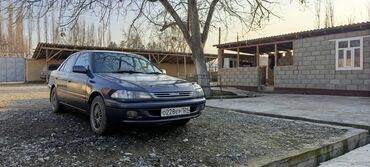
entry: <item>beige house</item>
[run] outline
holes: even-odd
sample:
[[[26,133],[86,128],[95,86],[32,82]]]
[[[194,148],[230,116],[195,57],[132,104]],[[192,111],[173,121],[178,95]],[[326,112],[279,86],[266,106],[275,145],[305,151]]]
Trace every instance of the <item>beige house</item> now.
[[[225,86],[231,86],[238,87],[242,89],[258,91],[268,91],[284,93],[320,94],[333,95],[347,95],[370,96],[370,22],[361,23],[313,30],[242,41],[215,45],[218,49],[219,76],[222,78],[219,83]]]

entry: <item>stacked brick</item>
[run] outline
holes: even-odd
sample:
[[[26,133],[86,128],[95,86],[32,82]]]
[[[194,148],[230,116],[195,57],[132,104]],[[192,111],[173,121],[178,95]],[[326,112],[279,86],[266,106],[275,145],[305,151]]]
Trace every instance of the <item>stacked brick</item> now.
[[[284,88],[306,88],[327,89],[350,90],[359,90],[366,91],[370,90],[370,37],[363,37],[363,70],[336,70],[336,61],[335,56],[336,52],[335,47],[335,39],[347,38],[370,35],[370,30],[365,31],[361,31],[346,33],[315,37],[296,40],[293,42],[294,56],[294,65],[290,66],[281,66],[275,67],[274,75],[275,87]]]

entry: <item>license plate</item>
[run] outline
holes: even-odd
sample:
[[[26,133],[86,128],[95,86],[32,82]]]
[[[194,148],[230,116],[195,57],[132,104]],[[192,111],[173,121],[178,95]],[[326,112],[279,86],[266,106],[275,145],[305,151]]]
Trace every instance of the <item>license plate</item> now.
[[[161,109],[161,117],[175,116],[182,115],[190,114],[190,107],[180,107],[176,108],[165,108]]]

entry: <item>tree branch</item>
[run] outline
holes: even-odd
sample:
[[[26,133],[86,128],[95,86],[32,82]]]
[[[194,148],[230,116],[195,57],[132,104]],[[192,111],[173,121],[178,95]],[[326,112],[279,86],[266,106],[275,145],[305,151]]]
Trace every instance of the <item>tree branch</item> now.
[[[161,32],[162,30],[162,32],[168,28],[176,25],[178,23],[174,22],[170,22],[172,23],[164,24],[160,30]]]
[[[220,0],[213,0],[211,3],[207,17],[203,30],[202,34],[201,39],[202,44],[204,45],[208,37],[208,33],[209,31],[210,25],[213,15],[214,11],[216,6],[219,1]]]
[[[169,0],[159,0],[165,8],[171,15],[175,21],[182,32],[184,36],[184,37],[189,45],[191,45],[191,40],[190,42],[191,37],[189,33],[189,31],[187,27],[186,27],[184,23],[181,19],[177,13],[168,1]]]

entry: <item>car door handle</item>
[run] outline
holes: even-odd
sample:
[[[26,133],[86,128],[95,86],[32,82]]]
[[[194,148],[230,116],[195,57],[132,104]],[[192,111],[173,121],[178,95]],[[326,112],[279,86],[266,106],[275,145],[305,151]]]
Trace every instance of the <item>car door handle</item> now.
[[[89,80],[90,83],[97,83],[93,80]]]

